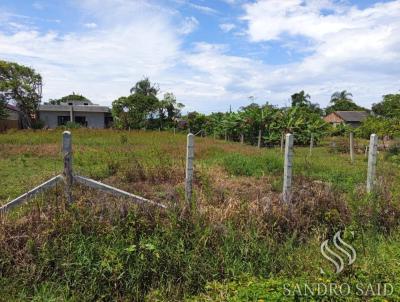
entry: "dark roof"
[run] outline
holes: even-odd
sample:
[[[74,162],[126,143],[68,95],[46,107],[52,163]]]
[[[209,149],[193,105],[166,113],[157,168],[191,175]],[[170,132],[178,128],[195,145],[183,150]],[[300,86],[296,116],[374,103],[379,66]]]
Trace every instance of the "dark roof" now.
[[[73,105],[73,111],[76,112],[91,112],[106,113],[111,112],[109,108],[105,106],[93,105]],[[55,112],[66,112],[70,111],[71,106],[67,105],[51,105],[47,104],[45,105],[40,105],[39,108],[39,113],[40,111]]]
[[[369,116],[368,112],[364,111],[335,111],[334,113],[336,114],[346,122],[361,122]]]

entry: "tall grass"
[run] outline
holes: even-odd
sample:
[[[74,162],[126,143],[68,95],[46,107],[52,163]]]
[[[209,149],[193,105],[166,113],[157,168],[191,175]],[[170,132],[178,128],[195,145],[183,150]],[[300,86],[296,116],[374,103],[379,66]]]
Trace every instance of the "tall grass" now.
[[[0,300],[73,301],[180,301],[184,299],[195,301],[229,300],[242,301],[263,298],[268,301],[285,301],[281,290],[283,284],[308,281],[367,282],[392,282],[399,286],[399,232],[400,210],[398,200],[399,173],[381,156],[378,163],[379,189],[374,195],[366,195],[364,189],[365,160],[362,154],[357,155],[355,164],[351,165],[346,155],[329,153],[326,148],[316,148],[310,159],[307,148],[295,148],[293,206],[282,205],[280,197],[283,157],[277,149],[262,149],[203,138],[196,138],[195,195],[198,210],[190,214],[184,211],[183,181],[184,175],[185,136],[159,132],[96,131],[73,129],[74,171],[168,205],[167,211],[141,207],[77,186],[73,193],[75,200],[73,205],[66,205],[61,186],[2,218],[0,222]],[[56,171],[61,172],[60,131],[27,131],[0,135],[0,194],[1,202],[16,196]],[[355,231],[355,237],[345,237],[358,251],[357,262],[342,275],[335,275],[319,253],[319,244],[338,230]],[[319,273],[321,266],[328,274],[323,276]]]

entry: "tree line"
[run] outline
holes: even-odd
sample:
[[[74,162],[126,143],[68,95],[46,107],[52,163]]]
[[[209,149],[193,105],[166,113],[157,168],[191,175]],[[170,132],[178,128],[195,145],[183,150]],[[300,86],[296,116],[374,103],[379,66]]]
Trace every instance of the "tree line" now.
[[[374,132],[382,136],[386,135],[393,136],[400,135],[400,94],[389,94],[383,96],[383,100],[373,105],[371,110],[361,107],[353,101],[351,93],[345,90],[333,93],[328,107],[323,109],[316,103],[311,102],[311,96],[304,91],[297,92],[291,95],[291,105],[286,107],[279,107],[266,103],[261,105],[254,102],[254,98],[250,98],[250,104],[242,107],[237,111],[219,112],[208,114],[193,112],[182,115],[183,104],[178,102],[173,92],[168,92],[159,97],[160,90],[158,85],[152,83],[147,77],[136,83],[130,90],[128,94],[117,99],[112,102],[113,127],[117,129],[143,129],[158,130],[173,129],[185,131],[189,130],[194,133],[201,131],[207,135],[229,140],[245,142],[251,144],[257,144],[260,136],[263,145],[272,145],[280,142],[284,134],[290,132],[295,134],[296,142],[302,144],[308,143],[312,134],[316,142],[325,135],[341,135],[353,130],[343,125],[333,128],[320,117],[335,111],[355,111],[364,110],[372,113],[355,132],[359,135],[365,137]],[[41,125],[37,119],[37,111],[42,99],[42,76],[33,69],[13,62],[0,61],[0,119],[6,118],[6,103],[13,103],[18,106],[21,111],[24,128],[33,128]],[[75,93],[56,99],[49,100],[50,105],[73,101],[89,101],[86,97]]]

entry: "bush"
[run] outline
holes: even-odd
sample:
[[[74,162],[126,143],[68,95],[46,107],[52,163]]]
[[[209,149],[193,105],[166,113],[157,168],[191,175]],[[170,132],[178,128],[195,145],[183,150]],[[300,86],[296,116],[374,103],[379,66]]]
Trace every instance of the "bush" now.
[[[43,129],[45,125],[45,123],[43,121],[38,119],[38,120],[33,121],[31,125],[31,128],[34,129]]]
[[[329,133],[332,136],[343,136],[349,133],[352,129],[350,126],[344,124],[340,124],[334,127],[331,127]]]
[[[381,137],[388,136],[392,137],[400,134],[400,125],[399,120],[394,119],[390,119],[379,117],[374,117],[370,116],[362,122],[361,126],[356,130],[357,135],[362,138],[369,139],[370,135],[374,133]]]
[[[263,198],[253,209],[253,217],[260,217],[262,220],[267,232],[280,239],[285,240],[289,234],[296,234],[298,239],[302,241],[308,238],[312,232],[318,229],[320,232],[331,234],[351,223],[351,212],[343,196],[335,190],[328,184],[318,181],[311,182],[305,179],[300,179],[300,182],[294,186],[291,205],[283,204],[280,194],[271,194]]]
[[[391,156],[396,156],[400,155],[400,143],[396,143],[396,144],[391,145],[388,150],[388,155]]]
[[[65,124],[65,128],[70,129],[78,129],[82,127],[81,124],[73,122],[68,122]]]

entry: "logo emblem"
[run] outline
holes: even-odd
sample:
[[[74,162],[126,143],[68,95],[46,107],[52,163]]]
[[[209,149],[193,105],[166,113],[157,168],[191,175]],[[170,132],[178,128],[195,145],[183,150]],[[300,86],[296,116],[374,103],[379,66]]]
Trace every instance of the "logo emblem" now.
[[[332,250],[328,245],[329,240],[325,240],[321,245],[320,249],[323,256],[334,265],[336,269],[336,273],[339,274],[344,269],[345,263],[345,258],[347,261],[347,265],[353,264],[356,259],[356,252],[354,248],[349,244],[344,241],[341,237],[341,231],[338,231],[333,238],[333,244],[337,251]],[[323,274],[325,273],[321,267],[321,271]],[[354,232],[350,232],[354,236]]]

